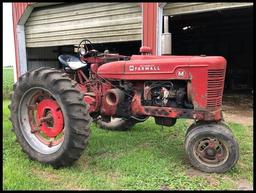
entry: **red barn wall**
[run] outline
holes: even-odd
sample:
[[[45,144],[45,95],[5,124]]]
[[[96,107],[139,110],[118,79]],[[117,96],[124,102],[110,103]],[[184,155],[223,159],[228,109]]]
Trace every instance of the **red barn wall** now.
[[[31,4],[30,2],[21,2],[23,3],[17,2],[19,3],[12,3],[12,7],[13,21],[14,38],[15,46],[15,52],[16,68],[16,76],[19,77],[20,73],[19,56],[18,43],[17,38],[16,27],[27,6]]]

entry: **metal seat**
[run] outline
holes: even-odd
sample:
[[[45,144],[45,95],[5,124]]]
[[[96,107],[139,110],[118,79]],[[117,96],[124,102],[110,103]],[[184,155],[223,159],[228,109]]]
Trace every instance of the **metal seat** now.
[[[59,61],[64,65],[72,69],[72,70],[76,70],[83,67],[87,66],[87,63],[85,63],[81,62],[79,58],[75,56],[71,55],[60,55],[58,58]]]

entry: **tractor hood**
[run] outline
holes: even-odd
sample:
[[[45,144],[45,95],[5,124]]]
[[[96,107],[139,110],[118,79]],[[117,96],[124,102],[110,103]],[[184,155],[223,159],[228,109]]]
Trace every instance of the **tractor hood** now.
[[[112,62],[104,64],[98,68],[97,74],[103,78],[125,80],[164,80],[176,78],[189,79],[189,72],[191,68],[195,69],[196,67],[201,68],[225,69],[226,63],[226,59],[220,56],[164,56],[142,55],[133,55],[129,61],[120,61]]]

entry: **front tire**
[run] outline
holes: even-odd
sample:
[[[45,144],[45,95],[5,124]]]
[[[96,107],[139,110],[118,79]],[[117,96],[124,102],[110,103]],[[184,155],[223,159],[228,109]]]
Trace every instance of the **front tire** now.
[[[83,96],[79,91],[75,89],[75,85],[71,81],[67,74],[53,68],[41,68],[27,72],[20,77],[18,82],[14,86],[14,93],[9,108],[11,112],[11,119],[13,130],[22,149],[30,158],[46,164],[50,164],[55,168],[70,165],[79,158],[86,147],[90,131],[88,126],[92,120],[88,113],[88,107],[83,101]]]
[[[215,123],[210,123],[208,124],[200,124],[197,126],[193,126],[193,129],[188,132],[185,139],[185,149],[189,159],[192,165],[196,168],[202,171],[206,172],[210,172],[223,173],[229,170],[235,165],[238,160],[239,156],[239,148],[237,143],[230,129],[222,123],[221,124]]]

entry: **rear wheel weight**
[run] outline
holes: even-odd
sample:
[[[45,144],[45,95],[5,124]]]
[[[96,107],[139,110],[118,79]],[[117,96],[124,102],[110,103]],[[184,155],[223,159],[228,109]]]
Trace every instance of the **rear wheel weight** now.
[[[20,78],[15,87],[11,102],[11,117],[12,123],[17,139],[23,150],[31,159],[41,161],[39,162],[50,164],[56,168],[63,166],[69,165],[79,158],[82,152],[86,147],[90,131],[88,126],[92,120],[87,110],[88,109],[87,105],[81,102],[82,95],[79,91],[75,90],[72,86],[71,80],[63,79],[63,72],[52,68],[40,68],[28,72]],[[63,94],[63,90],[69,90]],[[37,129],[38,131],[33,131]]]
[[[230,129],[222,123],[221,124],[217,123],[212,123],[206,124],[200,124],[188,132],[185,139],[185,149],[189,159],[192,165],[196,168],[202,171],[206,172],[210,172],[223,173],[229,170],[235,165],[238,160],[239,156],[239,148],[237,143],[233,136],[233,135]]]

